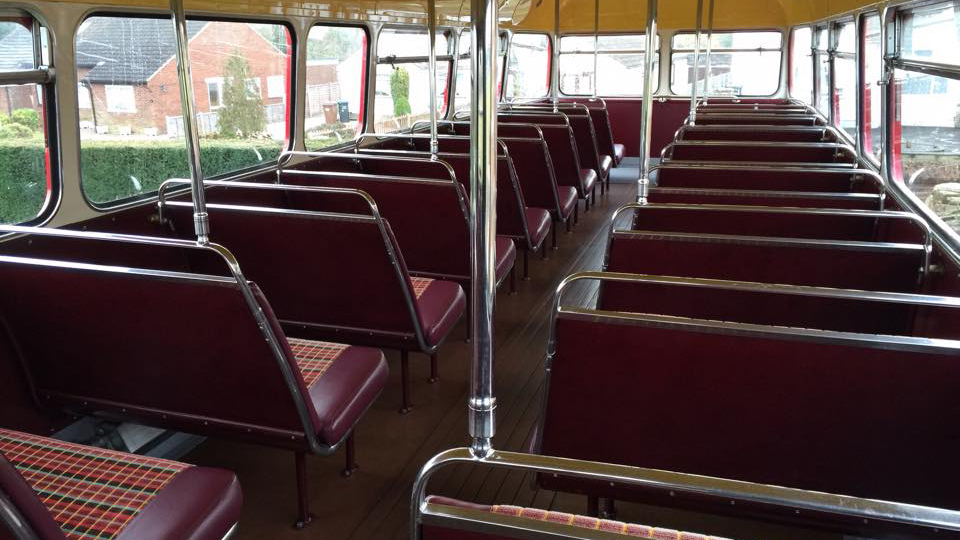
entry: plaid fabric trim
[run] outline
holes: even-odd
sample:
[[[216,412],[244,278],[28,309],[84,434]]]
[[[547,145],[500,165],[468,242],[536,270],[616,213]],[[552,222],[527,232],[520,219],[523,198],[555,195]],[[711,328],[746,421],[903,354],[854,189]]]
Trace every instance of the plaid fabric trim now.
[[[416,300],[421,297],[429,286],[434,280],[426,278],[414,277],[410,277]]]
[[[721,537],[714,537],[662,528],[657,528],[646,526],[559,512],[553,512],[537,509],[525,508],[509,505],[495,505],[489,510],[494,513],[563,524],[589,529],[599,530],[631,536],[656,540],[728,540]]]
[[[117,536],[130,521],[178,474],[191,466],[187,464],[74,444],[0,428],[0,451],[33,489],[67,538],[110,540]]]
[[[318,381],[334,362],[349,345],[292,338],[287,338],[305,383],[308,389]]]

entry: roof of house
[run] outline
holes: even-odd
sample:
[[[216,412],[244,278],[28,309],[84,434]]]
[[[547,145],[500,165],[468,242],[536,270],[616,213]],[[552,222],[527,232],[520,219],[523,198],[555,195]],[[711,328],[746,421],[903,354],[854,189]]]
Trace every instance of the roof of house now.
[[[133,18],[102,16],[90,19],[77,36],[77,66],[83,68],[93,68],[85,75],[85,80],[94,83],[119,84],[143,84],[158,70],[176,54],[173,25],[171,19]],[[210,22],[204,21],[188,21],[187,26],[188,39],[192,39]]]
[[[7,34],[0,42],[0,69],[4,70],[27,69],[33,69],[33,40],[32,33],[24,27],[19,26]]]

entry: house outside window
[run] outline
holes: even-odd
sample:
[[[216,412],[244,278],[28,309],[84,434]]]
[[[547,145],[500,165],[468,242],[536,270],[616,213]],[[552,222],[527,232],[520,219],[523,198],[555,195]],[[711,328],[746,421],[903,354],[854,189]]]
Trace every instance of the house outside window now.
[[[285,77],[280,75],[267,77],[267,88],[268,98],[272,99],[279,98],[285,98],[286,94],[286,86]]]
[[[127,85],[105,85],[105,93],[107,105],[107,111],[115,113],[136,113],[137,111],[134,87]]]

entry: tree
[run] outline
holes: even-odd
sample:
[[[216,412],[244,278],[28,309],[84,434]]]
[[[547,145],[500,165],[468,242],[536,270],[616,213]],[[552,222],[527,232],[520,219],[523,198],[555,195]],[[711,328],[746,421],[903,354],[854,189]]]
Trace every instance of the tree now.
[[[266,116],[261,95],[258,87],[248,89],[247,82],[251,78],[250,67],[246,60],[236,51],[228,59],[224,65],[222,96],[222,107],[219,112],[219,132],[222,137],[229,138],[248,138],[265,131],[266,125]]]
[[[404,116],[411,114],[411,107],[409,101],[409,75],[405,68],[395,66],[390,81],[391,92],[395,116]]]

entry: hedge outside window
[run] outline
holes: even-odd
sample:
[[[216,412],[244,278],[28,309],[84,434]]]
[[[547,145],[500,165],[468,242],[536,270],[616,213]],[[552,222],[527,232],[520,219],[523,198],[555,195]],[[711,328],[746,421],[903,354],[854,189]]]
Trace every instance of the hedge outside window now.
[[[48,156],[48,142],[44,108],[43,87],[35,84],[12,84],[0,86],[0,224],[11,224],[29,222],[42,214],[47,207],[52,194]],[[0,59],[0,70],[27,70],[37,68],[43,59],[34,59],[34,37],[31,30],[33,22],[29,17],[0,18],[0,39],[5,45],[4,54]]]

